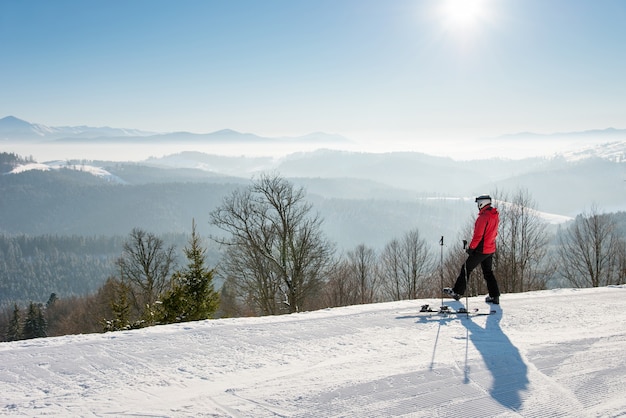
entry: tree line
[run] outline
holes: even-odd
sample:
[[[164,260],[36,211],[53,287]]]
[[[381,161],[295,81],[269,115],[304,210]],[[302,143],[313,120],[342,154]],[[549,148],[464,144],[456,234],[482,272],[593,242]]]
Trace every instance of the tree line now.
[[[48,336],[134,329],[159,324],[192,321],[211,318],[219,307],[219,294],[214,287],[214,271],[206,266],[206,251],[193,223],[191,236],[183,251],[187,260],[185,266],[176,266],[174,247],[165,245],[164,241],[155,235],[140,229],[133,229],[123,247],[122,255],[116,260],[119,274],[110,277],[94,294],[82,297],[59,298],[54,292],[45,304],[31,301],[25,314],[16,302],[10,310],[6,310],[2,321],[6,330],[4,338],[8,341]]]
[[[23,305],[27,304],[29,300],[46,301],[49,295],[53,292],[64,298],[90,294],[96,291],[116,269],[115,263],[123,247],[126,237],[121,235],[108,236],[48,235],[31,236],[22,234],[18,235],[0,234],[0,310],[16,303]],[[177,248],[181,248],[188,239],[188,233],[160,234],[165,241],[173,243]],[[218,259],[218,249],[214,245],[208,248],[207,255],[208,262],[215,264]],[[177,251],[177,257],[185,256],[181,251]]]
[[[15,302],[19,303],[30,300],[46,300],[51,291],[65,295],[85,295],[100,287],[110,273],[112,262],[122,245],[124,237],[82,237],[40,236],[32,237],[24,235],[12,236],[0,235],[0,306],[5,307],[7,303]]]
[[[27,157],[23,157],[17,154],[13,153],[0,152],[0,173],[2,174],[7,173],[14,169],[16,165],[34,163],[35,161],[32,156]]]
[[[173,246],[168,246],[156,235],[137,228],[131,231],[116,262],[117,273],[92,295],[67,299],[54,297],[45,304],[34,305],[32,317],[45,319],[45,335],[61,335],[65,333],[113,331],[175,322],[231,316],[272,315],[339,306],[408,299],[440,297],[442,283],[449,286],[458,273],[465,256],[458,243],[443,245],[424,238],[418,229],[412,229],[388,242],[380,252],[364,243],[341,254],[322,231],[323,220],[306,199],[305,190],[294,185],[277,174],[262,174],[248,186],[237,189],[223,199],[222,204],[210,213],[210,221],[221,233],[209,237],[223,247],[221,259],[210,269],[206,264],[206,249],[193,225],[191,238],[184,250],[188,263],[183,268],[176,266]],[[626,252],[624,238],[625,213],[604,214],[594,207],[554,233],[549,231],[528,191],[519,189],[513,195],[498,190],[494,195],[501,216],[494,270],[503,294],[545,289],[552,279],[576,287],[601,286],[624,283],[626,276]],[[15,324],[22,324],[22,338],[26,335],[26,322],[16,304],[3,315],[2,324],[6,330],[5,339],[16,337]],[[475,272],[468,288],[469,296],[487,293],[480,272]],[[218,293],[213,287],[216,277],[225,282]],[[472,218],[463,232],[464,236],[470,236],[473,223]],[[29,305],[25,318],[31,317]]]
[[[222,299],[224,311],[231,315],[267,315],[328,307],[416,298],[439,297],[442,285],[452,285],[466,256],[462,249],[460,241],[438,251],[432,239],[427,241],[417,228],[406,231],[403,235],[390,241],[379,251],[362,243],[344,254],[337,254],[332,244],[321,234],[320,217],[304,199],[304,191],[276,175],[262,175],[249,188],[232,194],[212,216],[212,222],[226,233],[221,241],[226,247],[219,272],[223,277]],[[501,191],[495,192],[501,216],[494,270],[502,292],[511,293],[545,289],[551,284],[581,287],[601,286],[624,283],[626,279],[626,253],[623,229],[626,224],[626,213],[603,214],[595,207],[553,234],[540,215],[528,190],[521,189],[511,194]],[[467,289],[470,295],[487,293],[479,268]],[[463,236],[471,237],[474,218],[467,223]]]

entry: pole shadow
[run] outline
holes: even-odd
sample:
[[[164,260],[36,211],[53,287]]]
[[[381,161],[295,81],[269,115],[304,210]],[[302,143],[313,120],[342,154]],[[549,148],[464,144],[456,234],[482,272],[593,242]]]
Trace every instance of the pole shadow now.
[[[461,315],[444,316],[416,314],[397,317],[397,319],[417,319],[417,323],[424,323],[438,320],[439,324],[434,345],[431,363],[431,370],[434,364],[435,354],[439,342],[441,325],[447,322],[460,321],[466,329],[465,361],[463,382],[467,384],[472,381],[471,370],[469,366],[469,343],[471,342],[482,357],[485,365],[492,377],[492,383],[488,391],[491,397],[503,406],[514,411],[519,411],[523,403],[522,393],[526,391],[529,383],[528,376],[528,369],[518,350],[502,330],[500,324],[503,314],[502,308],[497,305],[492,305],[495,314],[486,316],[486,324],[484,328],[473,322],[477,317]],[[459,302],[452,302],[445,303],[455,309],[464,306]]]

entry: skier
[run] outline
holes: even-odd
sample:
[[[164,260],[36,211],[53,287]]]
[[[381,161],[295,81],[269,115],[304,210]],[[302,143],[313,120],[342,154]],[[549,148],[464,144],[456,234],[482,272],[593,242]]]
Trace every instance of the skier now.
[[[499,214],[496,208],[491,205],[492,201],[490,195],[480,195],[475,200],[480,211],[476,220],[472,239],[467,250],[468,258],[461,268],[461,271],[457,279],[453,288],[444,288],[443,292],[458,301],[465,292],[467,284],[467,277],[480,263],[489,293],[485,300],[488,303],[495,304],[499,304],[499,298],[500,294],[498,285],[492,269],[493,255],[496,250],[496,239],[499,220]]]

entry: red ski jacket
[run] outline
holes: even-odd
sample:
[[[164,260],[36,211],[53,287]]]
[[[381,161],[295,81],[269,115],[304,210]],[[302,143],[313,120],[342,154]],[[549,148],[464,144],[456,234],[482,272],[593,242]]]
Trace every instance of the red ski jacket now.
[[[469,248],[484,254],[493,254],[496,250],[496,240],[499,221],[499,215],[497,208],[487,205],[480,210],[477,218],[475,224],[473,236],[469,246]]]

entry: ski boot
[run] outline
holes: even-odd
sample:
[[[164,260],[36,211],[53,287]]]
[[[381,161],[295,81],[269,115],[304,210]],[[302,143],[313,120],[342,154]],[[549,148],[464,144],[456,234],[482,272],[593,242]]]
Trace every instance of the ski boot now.
[[[458,294],[451,288],[445,288],[444,287],[443,292],[457,301],[461,298],[462,295]]]
[[[485,302],[489,304],[494,304],[499,305],[499,298],[498,296],[494,297],[490,296],[488,296],[485,298]]]

